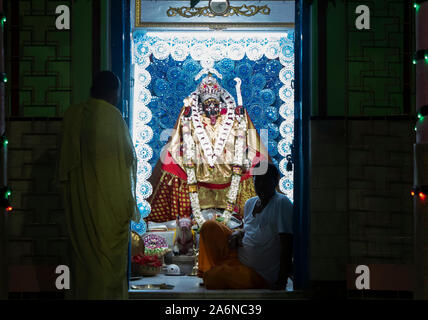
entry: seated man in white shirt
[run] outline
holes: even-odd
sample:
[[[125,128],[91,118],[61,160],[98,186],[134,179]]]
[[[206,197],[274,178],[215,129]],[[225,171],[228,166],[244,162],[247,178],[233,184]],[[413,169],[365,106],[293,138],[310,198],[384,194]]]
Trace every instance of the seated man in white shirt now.
[[[200,253],[199,266],[200,276],[203,277],[205,286],[209,289],[244,289],[259,288],[286,289],[287,280],[291,273],[293,240],[292,223],[293,206],[289,199],[275,190],[279,181],[279,170],[269,162],[267,172],[263,175],[255,175],[254,180],[255,190],[258,196],[250,199],[246,202],[244,209],[244,229],[233,232],[225,226],[215,221],[206,221],[200,230]]]

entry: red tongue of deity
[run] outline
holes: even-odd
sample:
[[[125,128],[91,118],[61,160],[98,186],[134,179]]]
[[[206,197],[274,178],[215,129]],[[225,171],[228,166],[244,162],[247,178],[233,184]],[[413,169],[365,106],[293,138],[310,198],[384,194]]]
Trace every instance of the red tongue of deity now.
[[[213,115],[210,116],[211,121],[211,125],[215,125],[216,121],[216,119],[217,117]]]

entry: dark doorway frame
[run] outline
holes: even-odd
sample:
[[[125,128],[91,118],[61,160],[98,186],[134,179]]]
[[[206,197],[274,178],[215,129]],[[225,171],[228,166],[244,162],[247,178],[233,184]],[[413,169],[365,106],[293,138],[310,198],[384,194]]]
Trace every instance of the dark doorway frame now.
[[[121,79],[121,91],[122,99],[118,106],[128,126],[130,125],[129,113],[130,89],[132,85],[130,77],[131,55],[131,29],[130,20],[131,0],[110,0],[110,17],[111,21],[110,25],[111,39],[111,51],[112,71]]]
[[[296,0],[295,8],[296,12],[295,17],[295,85],[294,89],[295,105],[295,122],[294,126],[295,134],[294,152],[293,159],[295,164],[294,171],[294,230],[295,234],[294,249],[294,271],[295,279],[294,283],[295,289],[301,290],[309,288],[310,282],[310,112],[311,108],[310,101],[310,63],[311,59],[310,44],[310,0]]]

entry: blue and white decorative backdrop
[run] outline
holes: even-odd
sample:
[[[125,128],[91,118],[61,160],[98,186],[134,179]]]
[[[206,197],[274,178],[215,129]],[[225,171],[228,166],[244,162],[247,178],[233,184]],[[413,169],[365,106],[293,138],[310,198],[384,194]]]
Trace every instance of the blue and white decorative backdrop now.
[[[153,191],[151,184],[147,181],[169,136],[168,130],[173,128],[183,105],[183,99],[194,91],[200,80],[194,81],[195,76],[205,64],[212,65],[224,78],[218,79],[223,87],[236,97],[234,77],[239,77],[243,80],[241,88],[244,106],[258,131],[265,129],[268,133],[268,140],[261,140],[267,145],[270,156],[281,172],[280,189],[293,201],[293,172],[286,171],[286,156],[290,153],[294,135],[294,91],[291,84],[294,79],[294,31],[291,29],[286,32],[277,33],[255,32],[153,32],[134,31],[133,36],[133,58],[134,76],[132,126],[134,143],[138,159],[137,200],[144,219],[150,212],[150,205],[146,200]],[[146,230],[145,223],[142,219],[140,223],[132,223],[131,229],[143,235]]]

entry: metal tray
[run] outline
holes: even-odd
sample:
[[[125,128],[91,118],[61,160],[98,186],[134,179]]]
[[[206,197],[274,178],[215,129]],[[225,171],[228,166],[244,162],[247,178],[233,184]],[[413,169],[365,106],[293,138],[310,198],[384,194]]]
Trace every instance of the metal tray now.
[[[165,283],[161,283],[163,284],[151,284],[135,285],[131,285],[131,289],[136,290],[170,290],[174,288],[174,286],[173,285],[169,285]]]

